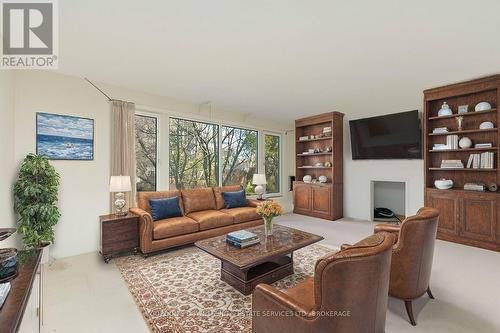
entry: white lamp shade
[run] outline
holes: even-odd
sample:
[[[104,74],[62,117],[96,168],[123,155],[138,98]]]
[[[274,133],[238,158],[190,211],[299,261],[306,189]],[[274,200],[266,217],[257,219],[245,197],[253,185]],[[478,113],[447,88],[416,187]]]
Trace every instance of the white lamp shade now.
[[[132,190],[130,176],[111,176],[110,181],[110,192],[129,192]]]
[[[265,174],[254,174],[252,183],[255,185],[266,185],[267,183]]]

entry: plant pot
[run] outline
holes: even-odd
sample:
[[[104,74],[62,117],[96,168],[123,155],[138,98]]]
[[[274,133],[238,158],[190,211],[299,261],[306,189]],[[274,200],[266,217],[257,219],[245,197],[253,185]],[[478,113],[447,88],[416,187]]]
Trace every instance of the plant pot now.
[[[49,242],[42,244],[39,249],[42,251],[41,264],[47,264],[49,261],[49,251],[51,243]]]

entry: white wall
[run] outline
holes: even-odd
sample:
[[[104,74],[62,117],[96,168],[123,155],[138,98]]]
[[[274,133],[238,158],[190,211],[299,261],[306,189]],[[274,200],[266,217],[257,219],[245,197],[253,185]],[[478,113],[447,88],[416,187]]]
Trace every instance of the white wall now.
[[[15,160],[18,165],[27,154],[36,152],[36,112],[44,112],[85,117],[95,119],[95,157],[93,161],[51,161],[61,176],[59,203],[61,218],[56,228],[55,243],[51,249],[51,255],[57,258],[79,254],[96,250],[98,246],[99,235],[98,230],[98,216],[108,212],[109,202],[108,186],[110,165],[110,119],[108,103],[91,88],[87,83],[80,79],[41,71],[21,71],[16,74],[15,105]]]
[[[97,251],[99,239],[98,216],[109,212],[109,200],[108,185],[110,173],[110,108],[107,100],[97,91],[81,78],[51,73],[49,71],[20,71],[15,74],[15,166],[21,161],[26,154],[36,150],[36,111],[85,117],[95,119],[95,159],[91,161],[51,161],[61,176],[60,197],[59,205],[62,216],[56,228],[56,241],[51,250],[51,255],[57,258]],[[189,117],[235,122],[254,127],[264,126],[267,130],[282,131],[287,126],[277,123],[254,118],[248,115],[218,110],[209,111],[205,108],[200,109],[198,105],[103,84],[98,84],[113,98],[132,101],[139,105],[145,105],[162,113],[170,111],[180,112]],[[284,197],[279,199],[287,208],[291,210],[291,195],[286,189],[290,169],[284,165],[283,179]],[[288,148],[284,146],[283,151],[287,152]]]
[[[12,188],[15,173],[14,160],[14,73],[11,71],[0,71],[0,162],[0,227],[6,228],[15,226],[15,221],[13,211]],[[16,242],[16,237],[11,237],[0,244],[1,247],[14,246]]]

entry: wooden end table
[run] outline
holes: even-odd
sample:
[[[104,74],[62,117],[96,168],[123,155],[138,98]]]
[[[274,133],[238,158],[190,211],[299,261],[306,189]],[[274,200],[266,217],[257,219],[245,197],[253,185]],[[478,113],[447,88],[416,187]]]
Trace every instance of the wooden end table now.
[[[242,249],[237,248],[226,243],[225,236],[220,236],[196,242],[195,245],[206,252],[221,260],[221,279],[245,295],[250,294],[259,283],[265,283],[270,284],[287,276],[293,274],[293,252],[299,249],[317,242],[323,240],[323,237],[280,225],[273,225],[273,235],[269,237],[265,236],[263,226],[254,227],[247,230],[258,235],[260,239],[259,244]]]
[[[139,243],[139,216],[129,212],[126,216],[120,216],[113,214],[100,216],[100,252],[105,262],[108,263],[113,256],[123,253],[130,252],[137,254]]]

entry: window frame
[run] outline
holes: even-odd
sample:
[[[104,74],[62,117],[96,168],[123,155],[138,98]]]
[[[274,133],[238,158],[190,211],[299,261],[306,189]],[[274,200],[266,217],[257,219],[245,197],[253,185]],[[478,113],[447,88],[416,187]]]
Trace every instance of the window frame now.
[[[155,113],[144,111],[140,111],[136,110],[134,117],[139,116],[153,118],[156,120],[156,168],[155,191],[158,191],[160,187],[160,175],[161,171],[160,158],[160,144],[161,132],[160,134],[161,128],[161,122],[160,115]],[[137,177],[137,164],[136,166],[136,179]],[[137,192],[137,184],[136,187]]]
[[[222,126],[231,127],[241,129],[257,131],[257,173],[265,173],[265,139],[264,135],[267,134],[279,137],[280,147],[280,166],[279,164],[280,175],[279,179],[280,183],[280,189],[279,193],[265,193],[264,198],[270,198],[283,197],[284,158],[283,153],[284,149],[283,144],[284,143],[283,136],[284,132],[277,130],[271,130],[260,127],[241,125],[243,124],[237,122],[213,120],[211,115],[206,117],[202,115],[192,114],[186,115],[186,113],[163,109],[144,106],[137,106],[135,114],[157,118],[157,187],[157,191],[166,190],[171,190],[169,181],[170,175],[169,157],[170,155],[170,133],[169,129],[170,119],[173,118],[190,121],[201,122],[217,125],[219,129],[218,142],[219,147],[218,156],[218,164],[219,166],[217,183],[222,184]],[[163,166],[162,160],[163,156],[167,156],[165,166]],[[247,198],[256,198],[256,195],[251,195]],[[166,128],[163,127],[166,122]]]
[[[262,173],[265,173],[265,136],[268,135],[278,137],[279,141],[279,169],[278,167],[279,173],[279,191],[277,192],[268,193],[266,187],[266,194],[263,196],[267,198],[279,197],[283,196],[283,138],[282,133],[271,131],[266,130],[262,130],[262,152],[263,156]]]
[[[222,127],[227,127],[240,130],[251,131],[256,132],[256,137],[257,141],[256,146],[256,165],[257,173],[261,173],[261,168],[259,162],[261,161],[260,154],[261,136],[261,130],[255,129],[247,128],[240,126],[224,124],[220,124],[219,127],[219,182],[219,186],[227,186],[222,184],[223,177],[222,160]],[[247,197],[256,197],[256,195],[247,195]]]
[[[166,151],[168,159],[167,177],[168,181],[167,182],[168,190],[174,190],[177,188],[171,189],[170,186],[170,130],[170,126],[172,119],[201,123],[209,125],[217,126],[218,133],[217,134],[217,146],[218,150],[216,151],[217,155],[217,165],[216,170],[217,174],[216,181],[216,186],[219,186],[221,179],[220,171],[221,171],[220,162],[220,158],[221,146],[220,148],[221,140],[220,142],[221,129],[220,131],[221,126],[220,124],[212,121],[207,121],[202,119],[190,118],[168,114],[167,117],[168,121],[167,122],[167,147]]]

